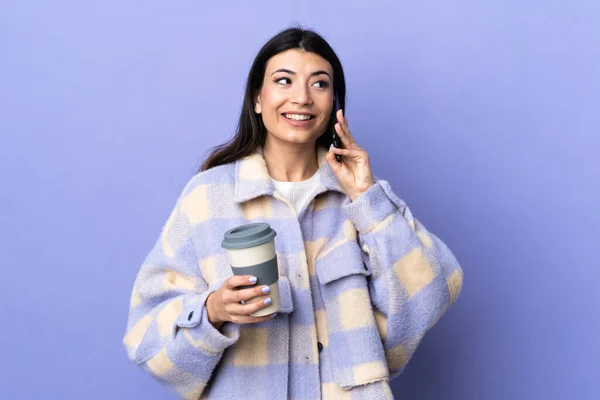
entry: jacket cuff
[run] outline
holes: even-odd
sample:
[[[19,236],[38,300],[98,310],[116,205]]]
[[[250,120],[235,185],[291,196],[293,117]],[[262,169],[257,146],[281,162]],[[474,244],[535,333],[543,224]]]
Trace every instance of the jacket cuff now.
[[[382,186],[381,181],[378,181],[353,201],[342,206],[348,217],[360,233],[367,233],[373,229],[397,209],[396,206],[387,195]]]
[[[182,312],[175,323],[174,329],[187,328],[189,333],[194,341],[202,343],[205,348],[214,353],[219,353],[237,342],[239,338],[239,324],[224,323],[220,329],[216,329],[209,320],[205,302],[208,296],[215,291],[218,287],[214,287],[194,299],[186,299]]]

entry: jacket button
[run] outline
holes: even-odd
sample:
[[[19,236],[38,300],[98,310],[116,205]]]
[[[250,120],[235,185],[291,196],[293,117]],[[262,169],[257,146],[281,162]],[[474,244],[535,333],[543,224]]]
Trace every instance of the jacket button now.
[[[323,346],[321,342],[318,342],[317,345],[318,350],[319,354],[323,349]]]
[[[191,320],[193,317],[193,311],[191,311],[188,316],[188,321],[192,321]]]

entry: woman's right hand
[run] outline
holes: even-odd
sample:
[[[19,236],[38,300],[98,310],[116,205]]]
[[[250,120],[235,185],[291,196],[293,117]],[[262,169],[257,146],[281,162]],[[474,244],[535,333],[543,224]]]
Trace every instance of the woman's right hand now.
[[[239,324],[243,324],[254,323],[269,320],[273,316],[253,317],[249,315],[270,305],[271,304],[268,292],[269,286],[265,285],[250,288],[240,289],[236,289],[240,286],[246,286],[253,283],[250,275],[241,275],[239,276],[232,276],[225,280],[222,286],[217,290],[209,295],[205,303],[208,314],[208,318],[215,328],[219,329],[224,322],[231,322]],[[259,298],[251,303],[242,304],[250,299]]]

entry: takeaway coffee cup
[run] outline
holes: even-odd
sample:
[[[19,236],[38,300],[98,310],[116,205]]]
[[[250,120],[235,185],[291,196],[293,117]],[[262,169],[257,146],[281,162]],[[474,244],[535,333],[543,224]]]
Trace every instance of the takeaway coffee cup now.
[[[270,305],[250,315],[255,317],[268,315],[278,311],[280,307],[280,301],[278,281],[279,275],[274,240],[276,233],[267,223],[248,223],[229,230],[224,234],[222,246],[226,251],[234,275],[252,275],[257,277],[257,284],[243,286],[239,289],[267,285],[271,288],[269,295],[273,301]],[[246,301],[246,305],[258,301],[258,297]]]

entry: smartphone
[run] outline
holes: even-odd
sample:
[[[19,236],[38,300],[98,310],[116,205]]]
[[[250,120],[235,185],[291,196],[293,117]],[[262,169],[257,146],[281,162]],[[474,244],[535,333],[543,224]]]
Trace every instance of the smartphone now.
[[[340,140],[339,136],[336,131],[334,125],[333,129],[333,133],[332,142],[334,147],[338,148],[342,148],[341,140]],[[342,123],[342,121],[338,121],[337,118],[337,113],[340,108],[340,105],[338,97],[336,95],[334,114],[337,122]],[[338,162],[342,162],[342,156],[336,153],[335,157]]]

